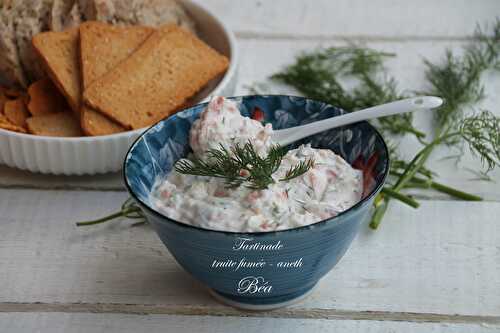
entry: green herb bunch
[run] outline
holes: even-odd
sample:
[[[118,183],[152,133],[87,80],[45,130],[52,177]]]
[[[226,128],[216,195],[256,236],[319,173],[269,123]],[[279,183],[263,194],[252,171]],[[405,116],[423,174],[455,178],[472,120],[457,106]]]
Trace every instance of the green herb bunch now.
[[[443,97],[446,103],[435,112],[435,129],[432,140],[426,140],[426,134],[414,127],[411,113],[378,119],[375,125],[384,132],[395,135],[414,135],[423,146],[409,162],[397,156],[396,149],[391,151],[391,178],[374,202],[374,211],[370,225],[374,229],[378,227],[387,209],[390,199],[396,199],[415,208],[420,205],[415,199],[405,194],[405,190],[411,188],[425,188],[439,191],[464,200],[483,200],[479,197],[450,187],[435,181],[437,175],[424,166],[435,147],[444,144],[455,147],[468,146],[474,155],[478,156],[489,171],[500,165],[500,118],[487,111],[478,112],[464,119],[463,114],[465,109],[473,106],[484,98],[484,88],[481,82],[481,74],[488,69],[500,70],[500,20],[494,23],[492,34],[488,35],[479,26],[476,30],[472,42],[464,48],[463,55],[457,56],[447,49],[443,62],[435,64],[425,59],[426,71],[426,78],[429,88],[423,93]],[[353,111],[407,97],[398,90],[396,80],[389,76],[383,64],[385,59],[395,55],[355,45],[349,45],[345,47],[334,47],[305,53],[297,57],[296,62],[273,76],[273,79],[292,86],[307,97],[319,99],[349,111]],[[356,82],[353,87],[342,82]]]

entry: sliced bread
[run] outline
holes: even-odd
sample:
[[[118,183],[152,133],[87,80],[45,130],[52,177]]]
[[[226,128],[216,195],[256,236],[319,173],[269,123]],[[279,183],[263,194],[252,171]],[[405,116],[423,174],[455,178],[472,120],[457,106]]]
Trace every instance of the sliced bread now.
[[[156,27],[167,24],[176,24],[194,32],[195,28],[194,22],[189,16],[178,0],[129,0],[125,1],[121,0],[79,0],[79,5],[82,16],[88,21],[99,21],[119,25],[143,25]]]
[[[12,87],[25,87],[27,84],[27,79],[22,69],[21,62],[18,49],[17,50],[14,20],[15,18],[14,9],[8,8],[3,8],[0,12],[0,83]]]
[[[52,0],[39,0],[35,1],[29,0],[21,0],[17,2],[16,21],[16,38],[17,46],[22,67],[29,83],[44,77],[44,71],[42,65],[33,49],[31,41],[33,36],[43,31],[49,30],[49,15],[52,5]]]
[[[50,16],[50,30],[55,31],[62,31],[74,27],[78,26],[81,22],[82,18],[80,12],[79,4],[77,0],[54,0],[52,6]]]

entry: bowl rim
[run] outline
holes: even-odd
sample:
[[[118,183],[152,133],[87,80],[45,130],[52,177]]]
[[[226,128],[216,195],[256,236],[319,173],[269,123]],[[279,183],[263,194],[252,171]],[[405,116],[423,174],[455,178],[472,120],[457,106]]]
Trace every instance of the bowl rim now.
[[[222,28],[229,46],[229,66],[219,83],[216,86],[200,103],[204,102],[213,95],[218,95],[229,83],[232,77],[236,75],[239,53],[235,35],[233,31],[207,7],[201,3],[190,0],[182,0],[183,3],[188,2],[190,6],[197,7],[206,13],[206,15],[211,16],[216,23]],[[81,142],[104,141],[135,136],[140,135],[156,124],[156,123],[150,126],[118,133],[96,136],[61,137],[38,135],[12,131],[0,128],[0,136],[9,137],[19,137],[34,141],[69,142]],[[185,109],[180,110],[184,111]]]
[[[145,208],[154,215],[160,218],[160,223],[164,223],[168,222],[178,226],[189,228],[200,231],[229,235],[249,235],[261,237],[265,235],[273,235],[278,233],[293,232],[299,232],[307,230],[313,227],[319,227],[323,226],[328,222],[335,220],[339,217],[347,215],[360,208],[364,205],[381,190],[386,180],[389,173],[390,163],[389,151],[386,143],[383,137],[377,129],[367,121],[362,121],[358,122],[369,126],[381,142],[387,157],[384,164],[385,168],[382,178],[368,195],[349,208],[330,218],[320,220],[311,224],[289,229],[269,231],[245,232],[233,231],[215,230],[192,225],[175,220],[159,212],[140,199],[132,189],[132,186],[129,184],[127,174],[127,166],[132,151],[140,140],[154,127],[161,122],[166,121],[171,117],[167,116],[155,124],[151,126],[135,139],[126,153],[122,168],[122,175],[126,188],[130,195],[140,206]],[[251,95],[243,95],[226,97],[230,99],[264,97],[287,97],[298,98],[334,107],[334,106],[322,101],[301,96],[278,94],[255,94]],[[205,107],[209,102],[203,102],[182,110],[181,112],[197,107]],[[344,111],[343,109],[336,107],[338,109]]]

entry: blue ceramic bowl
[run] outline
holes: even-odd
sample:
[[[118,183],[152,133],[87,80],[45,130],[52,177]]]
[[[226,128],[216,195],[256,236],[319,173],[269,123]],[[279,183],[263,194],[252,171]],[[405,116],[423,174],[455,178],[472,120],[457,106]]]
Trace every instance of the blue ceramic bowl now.
[[[192,107],[161,121],[146,131],[131,147],[124,162],[124,176],[129,192],[139,205],[164,244],[182,267],[209,288],[216,297],[231,305],[252,309],[268,309],[286,305],[303,297],[316,285],[319,279],[329,272],[345,253],[362,223],[369,218],[370,208],[375,195],[382,187],[389,169],[388,150],[381,135],[367,122],[362,122],[318,134],[294,144],[309,143],[314,147],[331,149],[355,167],[364,171],[364,197],[360,202],[335,217],[307,226],[289,230],[271,232],[243,233],[214,231],[188,225],[173,220],[157,212],[150,203],[148,197],[155,180],[168,174],[177,160],[190,153],[189,132],[191,126],[207,103]],[[343,114],[343,110],[315,100],[298,97],[276,95],[260,96],[231,97],[240,103],[241,114],[272,124],[275,129],[287,128]]]

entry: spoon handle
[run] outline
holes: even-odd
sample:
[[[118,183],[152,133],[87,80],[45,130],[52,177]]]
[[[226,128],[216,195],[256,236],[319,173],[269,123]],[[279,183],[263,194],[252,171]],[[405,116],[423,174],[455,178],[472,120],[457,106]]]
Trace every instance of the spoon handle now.
[[[345,125],[365,120],[388,116],[425,109],[432,109],[441,106],[443,102],[442,98],[431,96],[418,96],[372,107],[362,110],[345,114],[327,119],[304,125],[276,131],[273,134],[273,141],[283,146],[287,145],[293,142],[301,139],[321,132],[327,130]]]

